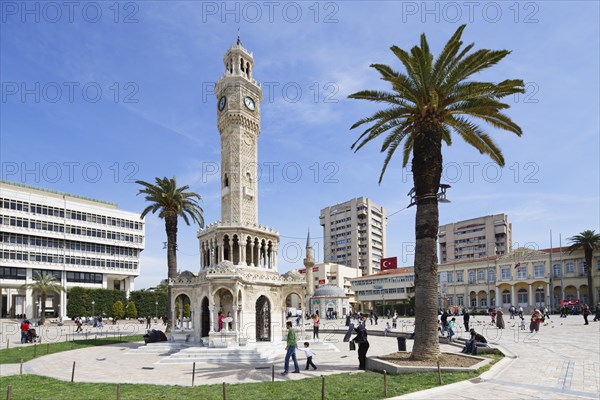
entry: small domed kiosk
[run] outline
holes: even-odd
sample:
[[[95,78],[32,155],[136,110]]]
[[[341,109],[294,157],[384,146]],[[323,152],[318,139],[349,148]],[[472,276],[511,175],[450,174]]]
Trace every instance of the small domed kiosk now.
[[[318,311],[321,318],[325,319],[329,315],[335,312],[338,318],[340,318],[350,311],[349,306],[348,298],[340,287],[331,284],[327,284],[316,288],[310,302],[311,315]]]

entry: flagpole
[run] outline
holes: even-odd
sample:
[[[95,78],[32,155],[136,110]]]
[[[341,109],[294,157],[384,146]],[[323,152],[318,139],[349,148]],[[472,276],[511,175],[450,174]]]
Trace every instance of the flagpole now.
[[[561,233],[559,233],[559,239],[560,257],[561,273],[560,277],[561,285],[561,301],[565,300],[564,299],[564,292],[563,279],[563,275],[564,269],[563,271],[562,245]]]
[[[554,306],[554,294],[553,277],[554,273],[553,268],[553,259],[552,255],[553,251],[552,238],[552,230],[550,230],[550,276],[549,280],[550,288],[548,296],[550,305],[550,312],[553,312]]]

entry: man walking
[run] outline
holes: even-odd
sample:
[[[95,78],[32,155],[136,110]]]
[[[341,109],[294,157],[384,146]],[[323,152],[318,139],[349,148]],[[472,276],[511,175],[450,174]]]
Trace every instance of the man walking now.
[[[295,370],[294,369],[293,373],[298,373],[300,372],[298,363],[296,355],[297,342],[296,333],[292,328],[292,322],[287,320],[286,325],[287,329],[288,329],[286,350],[287,350],[284,363],[284,372],[281,373],[281,375],[287,375],[289,372],[289,361],[291,356],[293,361]]]
[[[470,315],[468,309],[465,308],[464,314],[463,315],[463,319],[465,330],[465,332],[469,332],[469,325]]]

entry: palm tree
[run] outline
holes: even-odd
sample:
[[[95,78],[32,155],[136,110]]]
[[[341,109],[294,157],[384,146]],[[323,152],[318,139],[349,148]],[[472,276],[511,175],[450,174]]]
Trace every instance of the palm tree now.
[[[583,248],[585,260],[587,268],[588,298],[588,304],[591,305],[596,304],[594,301],[594,295],[592,273],[592,261],[593,251],[600,249],[600,234],[596,234],[594,230],[586,230],[568,239],[572,243],[568,249],[570,254],[579,249]]]
[[[34,278],[34,282],[27,284],[22,285],[22,289],[30,289],[38,293],[41,297],[41,307],[42,307],[40,319],[40,324],[44,324],[45,320],[46,308],[46,302],[48,294],[59,293],[65,290],[61,284],[55,276],[44,272],[41,273],[36,273]]]
[[[463,48],[461,38],[465,24],[453,34],[435,61],[429,49],[425,34],[421,35],[420,46],[415,46],[408,52],[395,46],[390,48],[405,68],[405,73],[395,71],[390,66],[379,64],[370,65],[381,74],[381,79],[391,84],[391,91],[364,90],[348,97],[384,103],[387,107],[355,123],[351,130],[365,124],[370,125],[351,146],[356,151],[386,133],[380,152],[387,152],[379,178],[380,184],[391,158],[403,142],[403,166],[407,165],[411,154],[414,189],[416,206],[415,292],[416,302],[415,343],[411,357],[415,360],[434,360],[440,355],[437,330],[437,257],[436,244],[439,222],[437,193],[439,188],[442,169],[442,143],[451,144],[451,134],[455,133],[482,154],[486,154],[501,167],[505,164],[501,151],[475,119],[483,121],[495,128],[506,130],[522,136],[521,128],[501,111],[510,107],[499,100],[507,96],[524,92],[523,80],[505,80],[499,83],[471,81],[469,77],[496,64],[511,52],[504,50],[497,51],[484,49],[469,53],[475,44],[470,44]]]
[[[167,253],[168,279],[174,279],[177,275],[177,226],[179,216],[189,226],[191,221],[197,223],[201,228],[204,226],[203,211],[198,202],[202,200],[200,195],[194,192],[187,191],[190,186],[186,185],[178,188],[175,176],[171,179],[165,177],[163,178],[155,178],[155,184],[148,183],[144,181],[135,181],[144,188],[140,189],[138,194],[144,194],[146,201],[150,203],[143,211],[141,215],[142,220],[149,212],[158,213],[159,218],[164,219],[167,238]],[[168,306],[171,318],[172,316],[171,301],[171,292],[169,289],[168,294]]]

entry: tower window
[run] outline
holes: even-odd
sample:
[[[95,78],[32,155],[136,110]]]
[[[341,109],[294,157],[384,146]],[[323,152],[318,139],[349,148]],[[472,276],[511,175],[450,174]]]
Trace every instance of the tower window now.
[[[246,66],[246,72],[249,79],[250,77],[250,65],[247,61]]]
[[[229,181],[228,176],[226,173],[224,176],[224,185],[225,187],[229,187]]]

